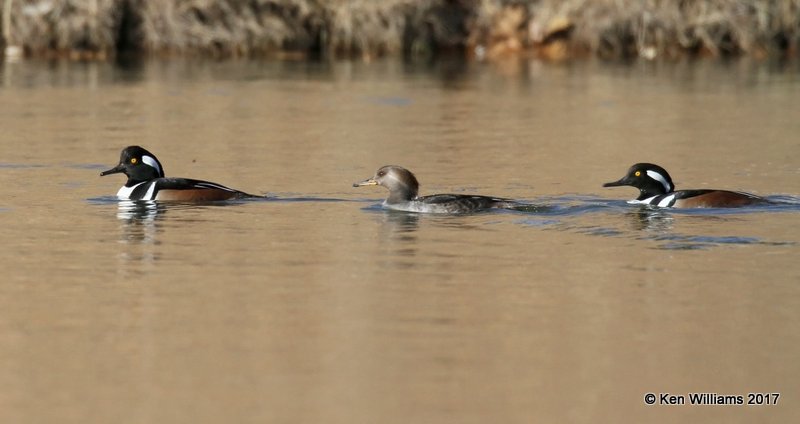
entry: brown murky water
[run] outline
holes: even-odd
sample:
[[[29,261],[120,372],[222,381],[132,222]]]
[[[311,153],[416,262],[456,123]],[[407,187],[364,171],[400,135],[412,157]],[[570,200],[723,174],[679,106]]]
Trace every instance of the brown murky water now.
[[[0,111],[0,266],[0,421],[10,423],[291,422],[362,423],[384,422],[788,422],[800,415],[800,225],[800,164],[800,75],[797,68],[748,63],[617,66],[596,64],[558,66],[538,64],[408,66],[394,62],[363,64],[152,62],[143,65],[10,63],[1,66]],[[98,174],[116,163],[121,148],[139,143],[157,154],[169,175],[206,179],[275,198],[224,205],[167,205],[127,208],[112,197],[125,178]],[[669,169],[679,188],[730,188],[781,198],[795,205],[735,211],[645,211],[626,204],[634,188],[601,189],[637,161],[654,161]],[[549,208],[459,216],[422,216],[381,210],[382,188],[350,186],[389,162],[404,165],[418,174],[424,194],[447,192],[479,193],[523,199]],[[747,396],[749,392],[782,393],[777,406],[647,406],[642,399],[649,392],[683,395],[700,392]]]

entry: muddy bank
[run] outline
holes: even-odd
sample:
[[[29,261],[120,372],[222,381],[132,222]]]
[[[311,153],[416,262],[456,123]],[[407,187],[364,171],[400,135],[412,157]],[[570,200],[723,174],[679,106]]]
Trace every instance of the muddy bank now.
[[[655,0],[546,0],[512,1],[490,0],[177,0],[0,0],[3,4],[2,37],[11,52],[28,56],[55,56],[103,59],[117,54],[241,56],[351,57],[367,59],[388,55],[428,57],[446,52],[490,59],[518,55],[538,56],[555,60],[594,55],[606,58],[675,58],[685,56],[796,56],[800,38],[800,0],[754,1],[710,0],[661,1]]]

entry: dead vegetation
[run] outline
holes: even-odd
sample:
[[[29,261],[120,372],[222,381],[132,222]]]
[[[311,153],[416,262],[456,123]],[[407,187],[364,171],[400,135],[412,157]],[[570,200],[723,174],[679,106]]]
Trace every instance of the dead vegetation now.
[[[800,36],[800,0],[531,0],[525,1],[479,0],[4,0],[2,37],[8,46],[20,46],[27,56],[62,56],[74,58],[101,58],[122,53],[151,54],[198,54],[225,57],[274,55],[371,58],[387,55],[430,56],[447,52],[491,59],[512,55],[535,55],[555,60],[594,54],[604,58],[675,58],[685,56],[796,56]]]

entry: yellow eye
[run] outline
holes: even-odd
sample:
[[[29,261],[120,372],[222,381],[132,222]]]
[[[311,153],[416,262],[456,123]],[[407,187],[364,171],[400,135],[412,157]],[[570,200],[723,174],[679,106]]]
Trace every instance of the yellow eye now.
[[[130,162],[131,164],[135,164],[137,163],[137,159],[135,158],[131,158]]]
[[[636,171],[634,175],[637,177],[639,177],[641,175],[641,171]]]

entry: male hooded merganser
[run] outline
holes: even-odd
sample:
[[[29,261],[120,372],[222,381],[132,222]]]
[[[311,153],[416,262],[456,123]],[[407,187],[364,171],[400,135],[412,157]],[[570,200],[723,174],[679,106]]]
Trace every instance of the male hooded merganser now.
[[[117,192],[117,198],[125,200],[193,201],[212,201],[258,197],[214,183],[205,181],[181,178],[168,178],[164,176],[163,168],[155,156],[145,149],[138,146],[129,146],[122,150],[119,164],[113,168],[101,173],[101,176],[118,173],[123,173],[128,176],[127,183]]]
[[[512,208],[519,205],[513,201],[508,199],[474,195],[440,194],[418,197],[419,183],[413,174],[405,168],[393,165],[380,167],[372,178],[353,184],[354,187],[376,185],[381,185],[389,190],[389,196],[383,203],[387,208],[411,212],[434,213],[466,213],[495,208]]]
[[[640,196],[635,200],[629,201],[629,203],[640,204],[663,207],[691,208],[715,207],[713,208],[736,207],[770,202],[766,199],[748,193],[710,189],[688,190],[674,191],[674,185],[667,171],[660,166],[648,163],[639,163],[632,166],[624,177],[617,181],[604,184],[603,187],[632,186],[640,189]]]

